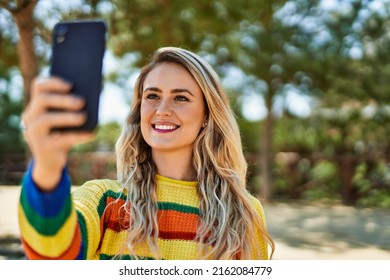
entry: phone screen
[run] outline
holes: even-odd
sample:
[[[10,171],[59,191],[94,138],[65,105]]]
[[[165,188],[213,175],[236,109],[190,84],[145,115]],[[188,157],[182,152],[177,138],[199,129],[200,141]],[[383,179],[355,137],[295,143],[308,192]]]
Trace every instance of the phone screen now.
[[[63,128],[57,128],[60,130],[94,130],[98,122],[99,101],[103,83],[102,79],[103,61],[105,51],[106,37],[106,26],[103,20],[82,20],[74,21],[60,22],[56,24],[53,31],[52,52],[50,74],[64,79],[73,84],[72,93],[79,95],[86,100],[86,105],[84,109],[87,114],[87,120],[85,124],[79,127]]]

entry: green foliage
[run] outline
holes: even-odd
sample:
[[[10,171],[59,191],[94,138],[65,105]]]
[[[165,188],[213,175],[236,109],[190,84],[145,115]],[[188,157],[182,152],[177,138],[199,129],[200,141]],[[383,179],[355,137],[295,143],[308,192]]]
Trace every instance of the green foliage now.
[[[357,205],[364,207],[375,207],[390,208],[390,166],[384,161],[380,161],[376,162],[367,162],[359,164],[356,169],[355,175],[353,178],[353,182],[357,190],[359,198],[357,200]]]
[[[24,106],[21,101],[13,100],[10,96],[10,89],[11,73],[15,70],[18,60],[16,49],[16,43],[9,31],[2,28],[0,28],[0,105],[0,154],[24,151],[25,147],[21,136],[19,124],[20,122],[20,115]],[[0,10],[0,16],[6,17],[6,13],[2,10]],[[7,25],[5,21],[4,25]]]
[[[242,143],[244,151],[244,152],[251,153],[256,153],[259,149],[260,143],[261,129],[260,122],[251,122],[242,117],[241,117],[237,119],[239,127],[241,132],[242,138]]]
[[[1,78],[5,77],[9,75],[9,70],[13,68],[17,65],[18,61],[16,50],[16,43],[12,41],[12,39],[6,36],[3,32],[1,28],[0,29],[0,76]]]
[[[318,108],[317,112],[308,118],[301,118],[290,116],[283,117],[277,124],[274,134],[275,151],[277,149],[275,174],[277,179],[274,186],[275,197],[286,197],[310,200],[340,199],[340,195],[346,187],[347,174],[339,173],[346,168],[346,160],[352,163],[351,197],[358,205],[387,207],[387,202],[390,188],[388,158],[390,147],[389,140],[390,134],[389,127],[385,124],[389,122],[390,112],[388,106],[379,106],[374,103],[364,104],[353,102],[339,109],[330,109]]]
[[[325,200],[334,199],[340,199],[340,192],[339,190],[340,182],[338,178],[338,166],[333,162],[325,160],[321,160],[314,165],[310,172],[310,180],[312,180],[312,187],[303,192],[303,198],[309,200],[320,200],[327,199]]]
[[[357,201],[357,205],[363,207],[377,207],[390,209],[390,191],[388,190],[384,190],[372,189],[368,195],[362,198]]]
[[[75,153],[82,152],[105,151],[115,151],[115,144],[121,132],[121,127],[118,123],[114,122],[110,122],[110,123],[99,125],[96,131],[96,137],[93,141],[83,144],[77,146],[73,148],[71,152]]]
[[[22,136],[20,128],[20,116],[23,107],[21,102],[11,100],[9,95],[7,91],[2,91],[0,86],[0,146],[0,153],[4,154],[7,153],[23,152],[25,149],[25,145]],[[7,89],[8,81],[0,79],[0,84],[5,85],[5,89]]]
[[[106,16],[109,18],[111,38],[110,43],[111,50],[117,55],[120,56],[130,52],[135,52],[139,54],[137,66],[144,65],[149,56],[158,48],[164,46],[174,46],[188,48],[194,51],[199,51],[203,49],[216,51],[218,42],[223,37],[242,20],[240,10],[250,8],[243,0],[233,1],[188,1],[184,2],[179,0],[169,1],[135,0],[131,1],[121,0],[113,0],[114,12]]]

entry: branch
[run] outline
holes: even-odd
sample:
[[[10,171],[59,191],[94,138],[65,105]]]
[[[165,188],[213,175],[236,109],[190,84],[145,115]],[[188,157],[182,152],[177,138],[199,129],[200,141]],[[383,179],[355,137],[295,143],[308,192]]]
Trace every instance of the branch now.
[[[24,10],[29,8],[30,6],[33,7],[37,4],[39,0],[18,0],[16,4],[15,3],[11,3],[8,1],[6,1],[2,0],[0,3],[0,8],[2,8],[8,11],[13,15],[15,15]]]
[[[14,5],[10,5],[13,4],[8,2],[10,1],[1,1],[0,4],[0,8],[2,8],[8,11],[12,14],[15,12],[16,8],[16,6]]]

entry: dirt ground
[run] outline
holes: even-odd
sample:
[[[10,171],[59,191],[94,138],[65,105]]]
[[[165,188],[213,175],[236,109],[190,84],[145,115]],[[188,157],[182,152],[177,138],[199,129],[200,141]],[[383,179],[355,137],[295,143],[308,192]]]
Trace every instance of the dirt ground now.
[[[390,260],[390,210],[376,209],[361,209],[340,205],[322,205],[287,203],[275,203],[263,203],[269,230],[275,241],[276,247],[274,260],[382,260]],[[17,221],[17,205],[20,189],[16,187],[0,187],[0,259],[22,259],[23,255],[19,240],[19,231]]]
[[[306,205],[290,203],[271,203],[269,204],[263,204],[269,230],[276,242],[275,259],[281,259],[288,260],[295,259],[299,260],[306,259],[333,260],[390,260],[390,210],[378,209],[361,209],[340,205]]]

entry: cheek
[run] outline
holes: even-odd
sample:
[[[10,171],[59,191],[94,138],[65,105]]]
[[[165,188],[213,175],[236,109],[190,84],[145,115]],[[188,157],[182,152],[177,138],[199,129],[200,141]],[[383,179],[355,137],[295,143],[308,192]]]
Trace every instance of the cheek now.
[[[147,130],[149,122],[151,111],[150,105],[144,102],[141,103],[140,112],[140,126],[142,135],[145,136],[145,133],[147,133]]]
[[[147,121],[148,117],[149,118],[152,111],[151,105],[147,102],[142,102],[140,107],[140,111],[141,123]]]
[[[195,107],[195,108],[188,109],[183,112],[183,115],[185,119],[186,123],[187,123],[191,124],[194,129],[201,129],[201,127],[204,121],[205,117],[204,110],[200,109],[199,107]]]

